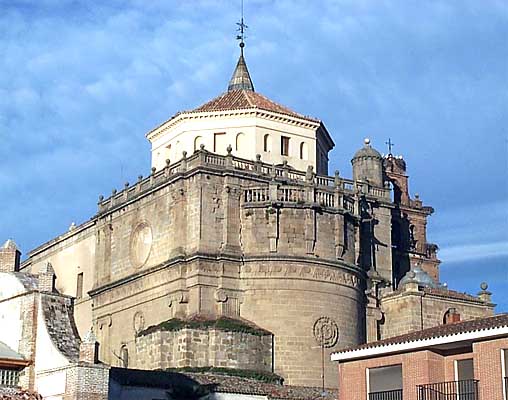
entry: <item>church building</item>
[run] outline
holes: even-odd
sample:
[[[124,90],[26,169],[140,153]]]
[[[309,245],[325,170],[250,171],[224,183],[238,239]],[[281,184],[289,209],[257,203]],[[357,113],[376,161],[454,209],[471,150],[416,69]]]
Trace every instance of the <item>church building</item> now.
[[[33,312],[44,312],[38,320],[47,324],[49,310],[66,315],[79,343],[59,345],[62,336],[43,333],[45,341],[55,342],[55,355],[60,347],[70,350],[75,361],[80,359],[79,337],[97,337],[99,360],[106,366],[153,370],[195,370],[207,367],[278,374],[287,385],[338,387],[337,370],[329,355],[346,348],[452,322],[490,316],[495,309],[485,289],[477,296],[455,292],[439,282],[438,246],[427,241],[426,226],[433,209],[409,191],[406,160],[393,154],[381,155],[368,138],[352,156],[352,178],[328,172],[329,152],[334,146],[332,135],[321,120],[295,112],[256,91],[247,67],[242,40],[240,57],[225,92],[195,109],[178,113],[146,134],[151,146],[152,172],[98,199],[97,212],[89,220],[31,250],[20,264],[18,249],[9,241],[0,251],[0,319],[22,320],[28,316],[17,303],[20,293],[45,293],[36,296]],[[0,330],[0,341],[29,360],[36,357],[38,337],[29,346],[22,322],[15,331]],[[37,389],[37,380],[46,373],[39,362],[21,372],[21,381]],[[18,281],[20,290],[12,295],[4,287]],[[30,324],[34,336],[41,331]]]

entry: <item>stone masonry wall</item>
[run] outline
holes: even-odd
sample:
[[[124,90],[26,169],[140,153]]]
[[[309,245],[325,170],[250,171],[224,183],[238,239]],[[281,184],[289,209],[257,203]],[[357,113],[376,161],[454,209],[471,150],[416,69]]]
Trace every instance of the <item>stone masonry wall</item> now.
[[[270,335],[261,336],[239,332],[227,332],[215,329],[191,329],[185,328],[177,331],[159,331],[136,338],[136,355],[135,364],[136,368],[153,370],[158,369],[189,367],[215,367],[256,370],[271,371],[272,348]]]
[[[475,318],[485,317],[493,315],[493,306],[479,301],[465,301],[451,297],[437,296],[421,291],[401,293],[397,295],[392,295],[382,300],[381,306],[385,319],[384,323],[381,327],[381,339],[401,335],[413,331],[428,328],[435,326],[442,325],[445,313],[451,308],[455,308],[461,316],[461,320],[467,320]]]

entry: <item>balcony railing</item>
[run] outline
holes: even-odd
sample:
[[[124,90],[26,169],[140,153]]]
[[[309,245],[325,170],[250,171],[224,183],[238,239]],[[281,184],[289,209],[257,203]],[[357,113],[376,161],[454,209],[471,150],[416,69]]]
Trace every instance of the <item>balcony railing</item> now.
[[[478,380],[462,380],[460,381],[453,381],[436,383],[418,386],[418,400],[479,400],[478,391]]]
[[[369,400],[403,400],[403,391],[402,389],[399,389],[395,390],[385,391],[369,393]]]

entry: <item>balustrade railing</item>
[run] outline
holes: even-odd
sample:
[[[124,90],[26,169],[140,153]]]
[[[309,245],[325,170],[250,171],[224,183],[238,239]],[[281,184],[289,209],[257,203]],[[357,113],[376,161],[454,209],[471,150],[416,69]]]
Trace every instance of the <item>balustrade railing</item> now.
[[[311,173],[292,169],[285,164],[281,166],[275,166],[263,163],[259,157],[254,161],[239,158],[229,154],[225,156],[212,153],[202,149],[197,151],[191,156],[187,157],[185,152],[178,162],[171,164],[167,161],[166,166],[157,171],[153,168],[150,175],[145,178],[140,176],[137,182],[131,185],[125,184],[123,190],[114,190],[109,198],[99,197],[99,212],[106,211],[137,197],[147,191],[170,180],[172,176],[185,172],[204,165],[222,169],[227,168],[246,171],[268,177],[271,177],[288,184],[279,188],[276,199],[269,199],[268,189],[247,189],[245,196],[245,202],[256,202],[272,200],[292,202],[314,201],[323,206],[330,207],[341,207],[354,213],[354,199],[346,197],[359,191],[378,197],[389,197],[389,190],[381,188],[375,188],[361,182],[357,182],[339,177],[338,173],[333,177],[318,175]],[[307,195],[302,185],[305,182],[314,186],[314,193]]]
[[[459,381],[452,381],[435,383],[423,385],[418,385],[417,389],[418,391],[418,400],[479,400],[478,391],[478,380],[461,380]]]
[[[261,202],[270,201],[269,190],[268,188],[249,188],[244,191],[244,202],[249,203]]]
[[[305,194],[305,190],[303,188],[282,186],[277,191],[278,196],[278,200],[284,202],[305,202],[306,198]]]
[[[403,391],[402,389],[398,389],[396,390],[383,391],[377,392],[369,393],[368,398],[370,400],[403,400]]]

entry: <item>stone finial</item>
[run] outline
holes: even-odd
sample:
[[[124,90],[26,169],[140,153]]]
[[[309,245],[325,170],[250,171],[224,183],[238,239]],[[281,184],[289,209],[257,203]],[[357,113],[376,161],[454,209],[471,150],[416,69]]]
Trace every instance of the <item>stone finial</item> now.
[[[104,200],[104,196],[103,195],[99,195],[99,199],[98,197],[99,202],[102,202]]]
[[[340,187],[341,183],[341,179],[339,170],[335,170],[334,177],[334,184],[336,187]]]
[[[124,187],[126,190],[128,188],[130,184],[128,183],[130,182],[125,182]]]
[[[143,175],[138,175],[138,181],[142,181],[143,177]]]
[[[97,338],[95,334],[94,333],[92,328],[90,328],[84,337],[82,343],[95,343],[97,342]]]
[[[307,167],[306,174],[305,178],[307,182],[312,182],[314,177],[313,167],[314,166],[310,165]]]
[[[18,248],[16,244],[12,239],[8,239],[0,248],[0,272],[12,272],[19,271],[21,253]]]
[[[182,158],[185,159],[187,155],[187,151],[182,151]]]
[[[203,151],[205,150],[205,146],[202,142],[202,144],[200,144],[200,150]]]
[[[72,222],[69,227],[68,230],[69,231],[71,231],[75,229],[76,227],[76,226],[75,222]]]
[[[482,290],[478,293],[478,298],[485,303],[491,303],[492,301],[491,297],[492,293],[491,292],[486,289],[488,289],[488,285],[486,282],[482,282],[480,285],[480,289]]]
[[[260,162],[261,160],[261,154],[256,154],[255,158],[257,162]]]
[[[403,290],[407,292],[412,292],[419,291],[419,283],[417,279],[416,273],[412,270],[411,270],[406,273],[408,279],[401,285],[403,286]]]
[[[51,263],[47,261],[47,263],[43,265],[39,271],[38,277],[39,289],[42,292],[47,292],[51,293],[55,292],[56,288],[56,275]]]
[[[95,364],[98,363],[98,348],[99,344],[95,335],[91,328],[84,337],[80,345],[79,350],[79,361],[82,362],[91,363]]]
[[[229,157],[232,153],[232,147],[230,144],[228,145],[226,151],[227,149],[227,154]]]
[[[114,197],[117,193],[117,190],[116,189],[112,189],[112,194]]]
[[[152,167],[151,169],[151,173],[154,174],[156,171],[156,167]]]

